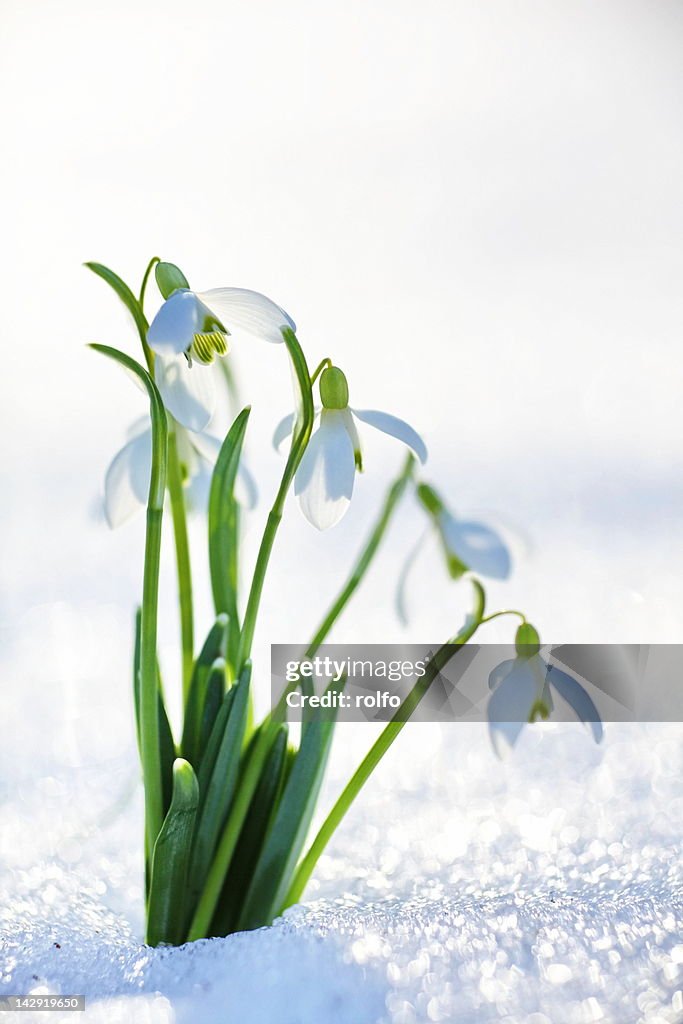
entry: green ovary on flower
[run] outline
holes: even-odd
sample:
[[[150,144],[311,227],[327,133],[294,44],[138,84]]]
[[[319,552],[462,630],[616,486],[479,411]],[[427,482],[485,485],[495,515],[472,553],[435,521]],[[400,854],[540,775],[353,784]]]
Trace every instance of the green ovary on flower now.
[[[320,379],[320,394],[323,406],[327,409],[341,410],[347,408],[349,397],[348,383],[342,370],[335,366],[331,366],[324,370]]]

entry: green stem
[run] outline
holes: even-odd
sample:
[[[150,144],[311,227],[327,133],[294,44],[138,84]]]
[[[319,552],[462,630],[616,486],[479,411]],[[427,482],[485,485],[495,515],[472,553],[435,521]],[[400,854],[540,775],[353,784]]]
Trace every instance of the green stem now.
[[[177,570],[181,629],[182,661],[183,705],[187,703],[193,667],[194,654],[192,579],[183,482],[178,454],[175,425],[168,432],[168,484],[174,533]]]
[[[150,507],[147,511],[147,526],[145,542],[141,628],[140,689],[140,723],[141,759],[145,792],[145,817],[147,848],[151,854],[163,820],[162,780],[159,735],[157,656],[156,652],[157,640],[158,588],[163,507]]]
[[[154,256],[150,261],[145,271],[142,282],[139,297],[139,305],[144,316],[144,303],[147,285],[152,270],[156,264],[160,262],[160,258]]]
[[[275,539],[282,517],[286,497],[302,458],[313,427],[314,413],[310,377],[305,357],[293,331],[284,328],[283,335],[295,372],[301,399],[301,409],[294,433],[290,451],[275,501],[269,514],[259,550],[244,617],[237,662],[237,674],[250,656],[257,617],[267,570]]]
[[[362,581],[383,538],[394,511],[400,500],[412,475],[415,462],[413,455],[409,455],[401,473],[389,489],[378,519],[351,573],[315,634],[306,651],[305,658],[311,658],[326,638],[335,622]]]
[[[418,682],[371,748],[348,783],[327,817],[298,868],[282,908],[283,910],[299,900],[314,868],[329,840],[370,775],[399,734],[428,690],[435,677],[460,648],[471,638],[482,623],[485,604],[484,590],[477,580],[472,579],[475,590],[475,607],[471,617],[464,628],[451,640],[438,650],[429,664],[428,671]]]
[[[155,374],[154,369],[155,357],[154,353],[149,346],[147,340],[148,323],[144,313],[144,300],[147,286],[150,274],[155,264],[159,262],[159,258],[153,257],[150,261],[145,271],[142,282],[138,302],[140,313],[140,317],[136,319],[136,327],[137,325],[142,348],[149,374],[154,380]]]
[[[332,361],[329,357],[325,357],[318,365],[313,373],[311,377],[311,385],[313,385],[324,369],[333,366]]]
[[[500,617],[510,615],[516,616],[520,618],[522,623],[526,623],[526,616],[520,611],[513,609],[506,609],[491,614],[482,619],[482,624],[490,622]]]

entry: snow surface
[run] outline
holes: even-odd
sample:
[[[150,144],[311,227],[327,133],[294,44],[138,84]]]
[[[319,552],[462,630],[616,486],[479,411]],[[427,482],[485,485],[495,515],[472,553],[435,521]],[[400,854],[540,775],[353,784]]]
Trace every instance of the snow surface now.
[[[107,1022],[248,1022],[369,1024],[441,1021],[519,1024],[658,1024],[683,1020],[683,890],[680,861],[683,802],[680,784],[683,756],[678,725],[608,725],[606,742],[597,748],[581,727],[544,725],[527,731],[513,757],[501,764],[493,756],[480,726],[414,726],[404,732],[321,862],[305,906],[294,908],[270,929],[156,951],[141,944],[140,801],[131,751],[97,766],[70,768],[23,785],[3,806],[0,991],[85,993],[88,1020]],[[370,735],[346,726],[341,745],[350,758]],[[73,1021],[73,1015],[53,1013],[50,1021]],[[328,784],[327,800],[339,782]]]

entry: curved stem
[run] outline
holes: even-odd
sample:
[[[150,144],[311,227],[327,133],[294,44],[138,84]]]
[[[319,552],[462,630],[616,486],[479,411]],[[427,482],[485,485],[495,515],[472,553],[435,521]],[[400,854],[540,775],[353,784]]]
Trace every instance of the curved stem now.
[[[490,614],[481,620],[482,624],[490,622],[497,618],[508,615],[513,615],[519,617],[522,623],[526,623],[526,616],[520,611],[513,609],[506,609]]]
[[[401,731],[441,670],[457,652],[476,632],[482,622],[485,605],[485,594],[481,584],[475,579],[471,579],[475,589],[475,608],[467,624],[456,636],[441,647],[430,661],[428,671],[418,682],[366,755],[328,815],[297,870],[281,911],[298,901],[323,850],[368,778]]]
[[[324,369],[333,366],[332,361],[329,357],[325,357],[318,365],[313,373],[311,377],[311,386],[313,385]]]
[[[176,555],[181,632],[183,701],[183,707],[188,697],[194,659],[193,608],[191,567],[187,529],[186,510],[182,476],[177,447],[176,430],[175,426],[168,431],[168,474],[167,479],[173,524]]]
[[[154,256],[150,261],[145,271],[142,282],[138,301],[141,309],[144,315],[144,302],[148,281],[152,270],[156,264],[160,262],[160,258]]]

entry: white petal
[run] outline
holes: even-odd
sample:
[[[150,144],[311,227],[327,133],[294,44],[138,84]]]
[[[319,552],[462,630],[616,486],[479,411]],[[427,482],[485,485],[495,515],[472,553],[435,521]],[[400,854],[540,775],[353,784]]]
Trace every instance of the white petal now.
[[[190,512],[204,515],[207,513],[212,474],[209,464],[203,460],[197,459],[193,474],[184,487],[184,494],[187,507]]]
[[[550,683],[564,700],[569,704],[579,720],[590,726],[595,741],[600,742],[603,735],[603,727],[599,712],[593,700],[576,679],[552,665],[548,671],[548,678]]]
[[[117,453],[107,471],[105,481],[104,510],[109,525],[112,529],[120,526],[146,505],[151,475],[152,444],[151,430],[147,430],[130,441]]]
[[[256,506],[258,499],[258,490],[253,476],[244,463],[244,456],[242,456],[237,472],[234,491],[236,500],[245,508],[252,509]],[[186,437],[207,466],[214,467],[222,446],[222,442],[214,436],[205,432],[197,433],[186,431]],[[212,474],[208,472],[209,482]]]
[[[242,332],[259,337],[270,342],[280,343],[283,341],[281,329],[287,326],[296,331],[295,323],[286,312],[265,296],[257,292],[240,288],[216,288],[198,294],[201,299],[213,312],[230,334]]]
[[[357,465],[360,470],[362,470],[362,452],[360,439],[351,410],[348,407],[342,411],[346,427],[352,442]]]
[[[513,659],[506,677],[496,683],[487,706],[490,738],[496,754],[500,757],[504,752],[506,743],[510,748],[514,745],[527,720],[538,693],[538,683],[531,666],[531,659]]]
[[[483,524],[471,521],[461,521],[447,513],[443,513],[440,520],[440,525],[447,548],[455,554],[461,562],[476,573],[496,579],[506,579],[510,572],[510,553],[497,533]]]
[[[215,465],[222,446],[220,439],[206,432],[199,432],[187,431],[186,434],[189,441],[199,455],[211,466]]]
[[[425,443],[419,435],[411,426],[401,419],[389,414],[375,410],[360,410],[352,409],[353,414],[359,419],[381,431],[400,440],[409,447],[423,464],[427,461],[427,449]]]
[[[293,430],[296,416],[295,413],[290,413],[281,420],[275,429],[272,440],[273,446],[278,452],[286,439],[289,438]]]
[[[516,660],[517,659],[514,658],[503,661],[490,672],[488,684],[490,690],[494,690],[509,674],[514,669]]]
[[[205,367],[195,362],[191,368],[183,354],[167,358],[157,359],[155,368],[156,372],[156,381],[165,405],[177,421],[192,431],[200,432],[207,426],[212,417],[215,406],[215,379],[210,367]]]
[[[180,290],[173,293],[163,304],[152,321],[147,334],[147,341],[151,349],[160,355],[167,356],[183,353],[192,343],[194,334],[202,331],[206,317],[211,315],[210,311],[192,291]]]
[[[133,421],[126,431],[126,438],[131,440],[143,433],[150,430],[150,414],[146,414]]]
[[[299,498],[302,510],[307,519],[321,531],[336,524],[343,516],[349,504],[353,489],[355,470],[355,463],[353,445],[340,410],[322,410],[319,428],[312,435],[295,478],[295,492]]]

